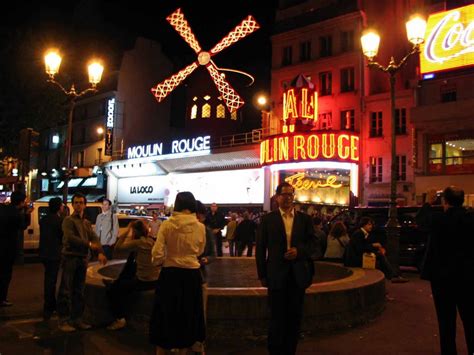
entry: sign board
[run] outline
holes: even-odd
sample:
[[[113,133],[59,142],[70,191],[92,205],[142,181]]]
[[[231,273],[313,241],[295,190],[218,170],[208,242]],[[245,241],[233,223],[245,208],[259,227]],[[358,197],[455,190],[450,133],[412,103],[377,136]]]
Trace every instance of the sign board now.
[[[189,153],[201,151],[206,151],[210,150],[210,136],[205,136],[201,137],[173,140],[170,144],[166,145],[162,142],[144,145],[140,145],[129,147],[127,151],[127,159],[133,159],[143,158],[159,156],[166,154],[172,154]]]
[[[115,111],[115,98],[113,98],[108,100],[107,105],[106,129],[105,132],[105,150],[104,155],[108,156],[112,156],[113,154],[113,134]]]
[[[117,188],[117,198],[120,203],[163,203],[165,198],[165,192],[167,180],[166,176],[148,176],[144,177],[140,177],[124,178],[118,179]]]
[[[438,13],[430,15],[427,22],[427,27],[425,37],[425,42],[420,53],[420,69],[421,73],[429,73],[474,65],[474,4],[452,10]]]

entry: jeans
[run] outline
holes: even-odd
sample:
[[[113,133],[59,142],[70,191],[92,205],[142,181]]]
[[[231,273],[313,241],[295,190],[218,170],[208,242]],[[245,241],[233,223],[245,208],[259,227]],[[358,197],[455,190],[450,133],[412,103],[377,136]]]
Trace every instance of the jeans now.
[[[56,290],[57,280],[60,264],[60,260],[48,259],[43,259],[42,262],[44,266],[44,300],[43,313],[46,315],[51,315],[56,309]]]
[[[87,267],[87,260],[85,257],[73,256],[64,256],[61,264],[62,276],[57,301],[57,310],[61,321],[72,321],[74,322],[80,320],[84,310],[84,291]]]

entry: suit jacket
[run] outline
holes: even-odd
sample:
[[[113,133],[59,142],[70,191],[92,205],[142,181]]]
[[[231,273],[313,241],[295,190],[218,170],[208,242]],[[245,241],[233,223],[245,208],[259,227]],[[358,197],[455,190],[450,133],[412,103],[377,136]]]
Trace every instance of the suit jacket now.
[[[452,207],[443,213],[433,213],[432,220],[431,231],[426,253],[425,260],[421,275],[422,279],[442,281],[455,279],[474,282],[474,215],[462,207]]]
[[[317,240],[314,234],[314,230],[311,219],[309,216],[300,212],[295,212],[292,234],[291,246],[297,248],[297,259],[289,261],[284,258],[284,255],[287,250],[287,242],[284,224],[279,209],[268,214],[263,217],[257,234],[256,255],[257,270],[259,279],[266,279],[268,284],[268,289],[280,289],[286,286],[289,278],[292,273],[298,287],[302,288],[306,288],[311,285],[314,272],[314,266],[311,256],[314,252]]]

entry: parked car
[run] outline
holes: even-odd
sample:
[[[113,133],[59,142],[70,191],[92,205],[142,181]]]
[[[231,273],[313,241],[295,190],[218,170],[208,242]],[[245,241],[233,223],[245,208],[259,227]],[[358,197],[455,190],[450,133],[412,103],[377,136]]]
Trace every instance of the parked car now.
[[[399,238],[400,249],[399,262],[400,266],[406,266],[415,267],[420,270],[427,242],[428,235],[425,230],[419,228],[416,222],[416,215],[420,207],[397,207],[397,215],[400,226],[400,240]],[[384,245],[387,241],[387,236],[385,226],[388,219],[388,207],[357,207],[340,212],[331,219],[331,223],[335,221],[343,221],[348,227],[350,234],[358,227],[360,218],[366,216],[372,218],[375,223],[373,231],[379,241]],[[435,207],[441,211],[441,207]]]

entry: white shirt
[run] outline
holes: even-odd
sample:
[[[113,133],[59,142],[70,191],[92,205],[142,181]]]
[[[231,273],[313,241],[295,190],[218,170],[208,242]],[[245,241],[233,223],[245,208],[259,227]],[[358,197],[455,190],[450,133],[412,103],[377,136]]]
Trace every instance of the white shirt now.
[[[291,245],[292,231],[295,212],[294,214],[294,209],[289,210],[291,211],[286,212],[279,208],[284,224],[287,242],[287,249],[290,249]]]

